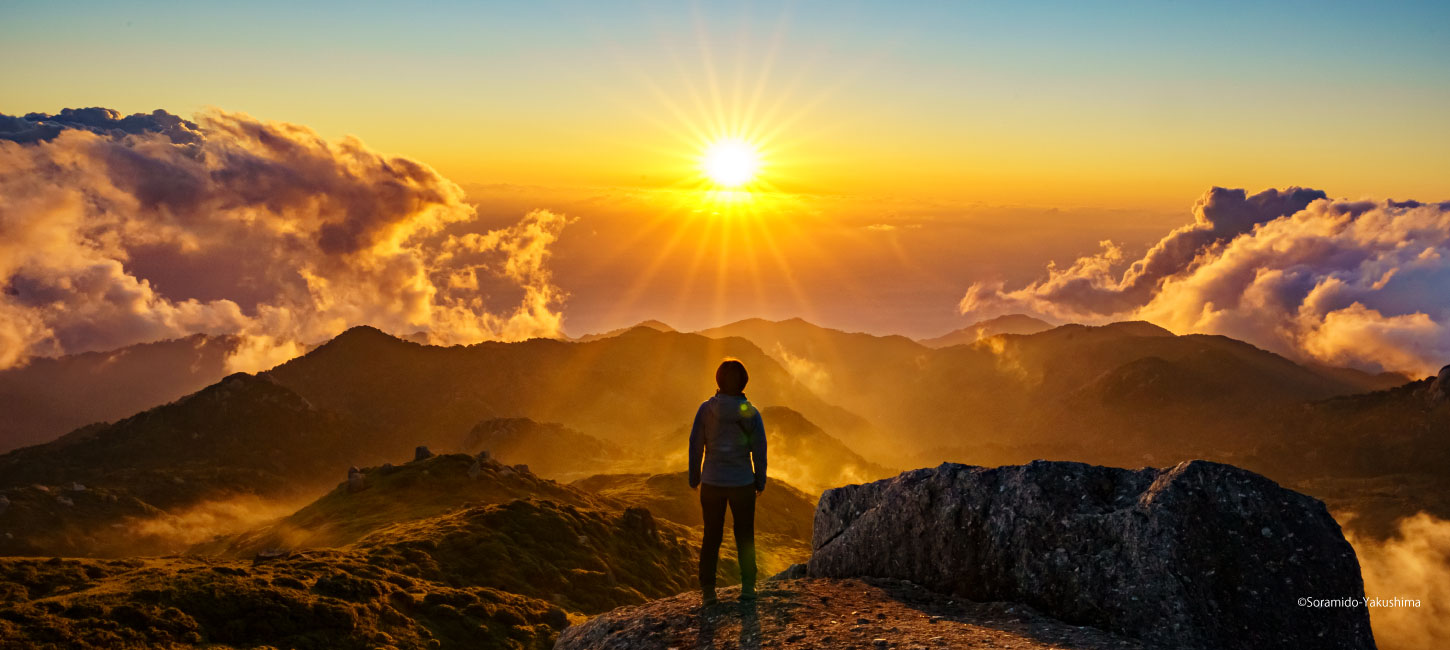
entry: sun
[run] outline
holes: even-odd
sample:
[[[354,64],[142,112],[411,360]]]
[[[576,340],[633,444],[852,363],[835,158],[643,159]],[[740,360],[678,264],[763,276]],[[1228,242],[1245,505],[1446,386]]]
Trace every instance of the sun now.
[[[722,139],[710,143],[705,149],[701,159],[701,167],[705,175],[714,183],[725,188],[739,188],[754,180],[761,166],[761,158],[758,149],[748,141],[736,139]]]

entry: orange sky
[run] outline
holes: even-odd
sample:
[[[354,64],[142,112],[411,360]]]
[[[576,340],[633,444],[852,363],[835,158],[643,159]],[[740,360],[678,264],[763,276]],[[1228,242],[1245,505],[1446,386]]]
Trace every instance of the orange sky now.
[[[1287,4],[1235,3],[1206,7],[1135,3],[1092,8],[1073,3],[958,4],[797,3],[793,4],[549,2],[526,6],[465,3],[423,7],[268,4],[175,11],[97,2],[57,13],[38,6],[15,8],[0,31],[1,112],[13,115],[95,104],[128,113],[162,108],[185,115],[211,107],[308,126],[328,139],[356,136],[373,149],[422,161],[463,186],[489,225],[544,207],[572,218],[550,260],[569,298],[564,325],[574,334],[656,317],[689,328],[750,315],[814,317],[845,328],[929,335],[963,324],[955,305],[972,282],[994,279],[1021,284],[1112,239],[1124,245],[1130,259],[1172,228],[1191,221],[1190,206],[1210,185],[1258,189],[1299,185],[1324,189],[1331,197],[1439,200],[1449,197],[1450,45],[1435,29],[1446,17],[1442,6],[1403,7],[1394,12],[1348,3]],[[758,189],[770,190],[747,218],[716,224],[699,198],[698,153],[710,140],[727,134],[749,138],[766,153]],[[727,235],[745,258],[708,259]]]

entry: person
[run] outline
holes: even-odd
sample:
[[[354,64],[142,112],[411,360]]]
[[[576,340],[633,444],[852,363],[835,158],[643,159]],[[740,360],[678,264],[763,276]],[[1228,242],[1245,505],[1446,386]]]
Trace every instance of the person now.
[[[759,412],[743,394],[749,376],[743,364],[736,359],[725,359],[716,370],[717,393],[700,405],[694,419],[689,440],[689,483],[699,494],[704,524],[704,534],[700,552],[698,574],[703,601],[707,606],[716,602],[716,574],[727,506],[731,513],[741,579],[740,600],[755,599],[756,569],[754,539],[754,512],[756,499],[766,486],[767,448],[763,421]]]

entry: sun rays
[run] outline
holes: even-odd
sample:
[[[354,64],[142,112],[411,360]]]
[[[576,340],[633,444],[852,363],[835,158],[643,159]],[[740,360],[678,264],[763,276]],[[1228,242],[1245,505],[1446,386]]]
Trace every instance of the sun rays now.
[[[819,199],[824,190],[814,165],[832,149],[827,133],[840,131],[842,125],[828,123],[817,109],[828,104],[835,85],[820,86],[806,93],[800,83],[817,57],[781,58],[790,16],[782,15],[773,33],[756,34],[747,48],[736,42],[717,50],[703,25],[690,39],[661,35],[674,52],[660,69],[621,61],[640,84],[641,92],[620,94],[625,106],[660,131],[660,137],[620,143],[657,165],[648,186],[636,188],[637,196],[648,196],[649,209],[641,211],[633,232],[609,256],[636,268],[613,300],[610,319],[624,326],[643,302],[673,304],[675,313],[688,307],[704,322],[718,324],[753,316],[771,316],[766,305],[788,306],[790,316],[812,317],[818,311],[800,281],[806,275],[841,278],[841,296],[857,290],[844,260],[820,236],[824,230],[840,233]],[[720,61],[720,51],[736,52],[739,58]]]

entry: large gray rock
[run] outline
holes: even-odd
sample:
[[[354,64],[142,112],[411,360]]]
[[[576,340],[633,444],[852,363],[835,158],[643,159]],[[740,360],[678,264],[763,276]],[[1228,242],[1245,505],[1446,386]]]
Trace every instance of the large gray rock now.
[[[1127,470],[1075,463],[1038,461],[1027,465],[989,468],[950,464],[907,472],[891,479],[825,491],[817,506],[809,574],[814,577],[877,577],[902,579],[978,601],[1022,602],[1066,622],[1091,625],[1159,645],[1176,648],[1374,648],[1366,607],[1305,607],[1299,599],[1364,598],[1357,557],[1323,504],[1251,472],[1219,463],[1193,460],[1168,469]]]

